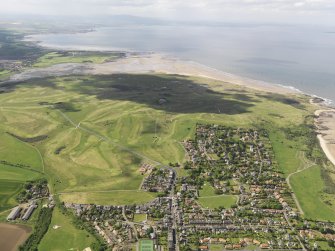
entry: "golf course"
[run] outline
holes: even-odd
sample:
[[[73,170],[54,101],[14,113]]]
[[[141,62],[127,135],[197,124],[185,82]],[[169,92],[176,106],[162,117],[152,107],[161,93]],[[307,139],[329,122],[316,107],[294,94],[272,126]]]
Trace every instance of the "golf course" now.
[[[334,194],[325,193],[326,184],[324,178],[331,169],[316,141],[311,143],[308,136],[311,131],[313,121],[311,116],[315,108],[309,104],[308,97],[299,94],[288,97],[278,94],[263,93],[221,81],[202,78],[160,74],[115,74],[111,75],[51,77],[35,79],[7,84],[0,96],[0,138],[2,143],[0,148],[1,210],[7,210],[16,205],[15,197],[22,189],[25,182],[43,177],[48,180],[50,192],[61,202],[106,205],[128,205],[136,203],[143,203],[153,200],[157,194],[139,190],[144,176],[138,171],[143,162],[157,167],[177,163],[181,164],[180,169],[187,160],[182,142],[193,138],[197,123],[218,124],[236,127],[263,128],[268,131],[277,164],[280,172],[286,177],[302,168],[305,160],[295,156],[300,152],[306,152],[309,156],[309,161],[324,160],[299,173],[292,175],[290,182],[305,216],[312,219],[323,220],[335,220],[335,199]],[[44,248],[52,246],[61,250],[65,247],[73,248],[76,242],[81,249],[88,245],[93,240],[91,235],[78,229],[57,209],[53,213],[52,223],[40,245]],[[211,208],[224,207],[228,208],[235,204],[238,199],[234,196],[223,195],[217,196],[208,189],[200,194],[199,202],[202,206]],[[59,242],[58,236],[65,235],[71,240]],[[305,188],[307,183],[316,185],[319,189]],[[59,230],[52,229],[53,225],[60,225]],[[301,129],[299,134],[294,133],[297,128]],[[314,208],[317,197],[318,207]],[[71,243],[71,247],[65,243]]]

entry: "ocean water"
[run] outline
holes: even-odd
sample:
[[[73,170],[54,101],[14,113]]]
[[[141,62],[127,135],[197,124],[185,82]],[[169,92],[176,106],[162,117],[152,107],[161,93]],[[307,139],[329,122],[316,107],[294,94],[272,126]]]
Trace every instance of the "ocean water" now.
[[[251,78],[294,87],[306,93],[323,97],[335,101],[335,27],[284,25],[233,25],[206,26],[184,25],[128,25],[99,28],[92,32],[73,34],[53,34],[33,35],[33,39],[39,41],[41,45],[66,49],[83,49],[116,50],[139,52],[153,52],[164,53],[185,60],[194,61],[227,72]]]

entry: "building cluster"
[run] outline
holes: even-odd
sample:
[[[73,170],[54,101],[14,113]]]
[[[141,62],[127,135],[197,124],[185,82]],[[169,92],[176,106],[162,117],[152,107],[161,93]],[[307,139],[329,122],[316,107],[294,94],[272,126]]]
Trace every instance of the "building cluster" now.
[[[34,211],[37,207],[37,205],[35,201],[34,201],[27,205],[21,205],[17,206],[11,210],[10,214],[7,217],[7,221],[13,221],[19,219],[26,221],[29,220]]]
[[[148,177],[145,178],[142,184],[142,185],[141,189],[146,191],[153,192],[162,192],[166,193],[171,190],[172,187],[174,182],[175,177],[175,173],[171,170],[166,168],[167,169],[163,168],[159,169],[153,169]]]
[[[282,175],[278,170],[266,132],[253,129],[230,128],[222,126],[208,125],[197,125],[195,139],[183,143],[190,158],[184,166],[186,174],[178,178],[172,168],[153,169],[148,177],[143,182],[142,189],[153,192],[165,192],[151,202],[140,205],[124,206],[109,206],[70,204],[65,205],[71,209],[83,220],[89,222],[93,229],[115,250],[131,250],[135,243],[142,239],[150,239],[154,242],[155,250],[210,250],[214,244],[216,249],[227,250],[245,250],[249,248],[288,250],[323,250],[319,242],[335,243],[335,224],[331,222],[321,222],[303,219],[293,200],[291,191]],[[234,206],[227,207],[209,208],[200,203],[201,195],[205,182],[212,187],[216,194],[212,200],[223,199],[227,194],[239,198]],[[135,220],[138,215],[144,216],[141,221]]]
[[[0,60],[0,71],[1,69],[9,71],[18,72],[22,70],[23,70],[23,66],[21,62],[14,60]]]
[[[81,204],[65,203],[65,207],[72,210],[82,220],[89,223],[94,230],[115,250],[132,250],[132,248],[139,239],[144,239],[149,238],[153,240],[157,248],[159,247],[157,240],[157,235],[161,235],[170,225],[171,217],[170,213],[171,206],[171,202],[169,198],[159,198],[142,205],[122,206],[106,206],[90,204]],[[144,219],[137,223],[135,220],[136,215],[145,215]]]
[[[146,163],[142,163],[142,164],[139,169],[139,172],[143,175],[147,173],[150,173],[153,168],[154,167],[150,164]]]
[[[53,196],[49,195],[49,191],[47,185],[47,181],[43,179],[35,181],[27,182],[24,186],[24,190],[18,195],[17,200],[20,204],[12,209],[7,218],[8,221],[21,220],[26,221],[30,219],[36,208],[38,208],[38,201],[41,199],[48,199],[46,206],[52,208],[55,206],[55,202]]]
[[[44,198],[48,198],[49,194],[49,190],[47,184],[47,180],[43,179],[34,181],[27,182],[24,186],[24,190],[19,193],[17,197],[17,201],[21,203],[25,203],[30,201],[33,200]]]
[[[84,221],[90,223],[92,228],[112,247],[119,247],[121,251],[122,249],[127,250],[127,245],[136,241],[136,235],[132,227],[128,224],[124,214],[124,208],[121,206],[106,206],[90,204],[81,204],[65,203],[65,207],[73,210],[77,216],[81,218]]]
[[[180,179],[180,191],[177,196],[181,210],[182,217],[178,231],[180,244],[194,246],[194,242],[189,244],[190,237],[202,235],[199,241],[202,250],[208,250],[211,244],[221,245],[226,249],[243,249],[251,244],[262,249],[314,249],[317,245],[316,239],[302,237],[299,233],[299,227],[306,227],[306,225],[300,226],[302,219],[292,197],[292,193],[283,177],[278,171],[271,148],[271,142],[267,139],[267,132],[254,129],[245,129],[211,125],[197,125],[195,140],[190,140],[184,143],[187,152],[189,156],[189,160],[186,166],[192,179],[184,178]],[[194,192],[194,188],[201,190],[205,180],[209,183],[218,194],[237,195],[239,199],[236,206],[232,208],[208,209],[202,208],[198,201],[199,192]],[[330,224],[329,229],[334,229],[334,224]],[[193,191],[188,191],[189,186]]]

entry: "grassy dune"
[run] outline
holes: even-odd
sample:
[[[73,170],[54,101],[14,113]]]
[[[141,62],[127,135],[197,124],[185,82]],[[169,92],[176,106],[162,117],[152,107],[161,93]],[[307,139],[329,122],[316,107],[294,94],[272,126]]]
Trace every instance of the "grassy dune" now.
[[[49,136],[42,141],[31,143],[23,143],[6,135],[8,152],[3,155],[12,160],[19,155],[38,170],[42,170],[38,152],[43,156],[45,175],[49,180],[51,191],[56,194],[61,193],[60,199],[67,201],[76,200],[82,202],[104,204],[119,204],[139,202],[135,191],[139,189],[143,177],[138,170],[142,162],[158,165],[185,161],[185,152],[180,141],[194,137],[195,123],[213,123],[239,127],[264,127],[268,129],[278,164],[285,176],[296,171],[301,165],[301,161],[295,157],[298,151],[306,151],[307,148],[302,139],[287,139],[284,132],[285,128],[305,123],[305,117],[313,113],[313,107],[309,105],[305,97],[297,96],[293,98],[256,92],[244,88],[213,80],[165,75],[127,75],[121,74],[108,76],[75,76],[32,80],[7,86],[7,92],[0,94],[0,132],[10,132],[21,137],[29,138],[44,135]],[[299,201],[308,196],[307,191],[297,192]],[[330,213],[335,213],[335,205],[328,206]],[[145,201],[150,200],[153,195],[143,194]],[[299,183],[299,175],[291,184]],[[307,212],[310,205],[302,203]],[[22,147],[26,150],[17,150]]]

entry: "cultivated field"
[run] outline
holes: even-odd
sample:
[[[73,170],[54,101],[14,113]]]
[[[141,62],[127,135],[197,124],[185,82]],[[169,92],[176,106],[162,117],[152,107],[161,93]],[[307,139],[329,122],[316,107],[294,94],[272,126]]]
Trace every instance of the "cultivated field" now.
[[[0,244],[1,250],[8,251],[16,251],[21,244],[27,239],[31,231],[31,229],[30,228],[25,226],[19,225],[6,224],[0,223]]]

